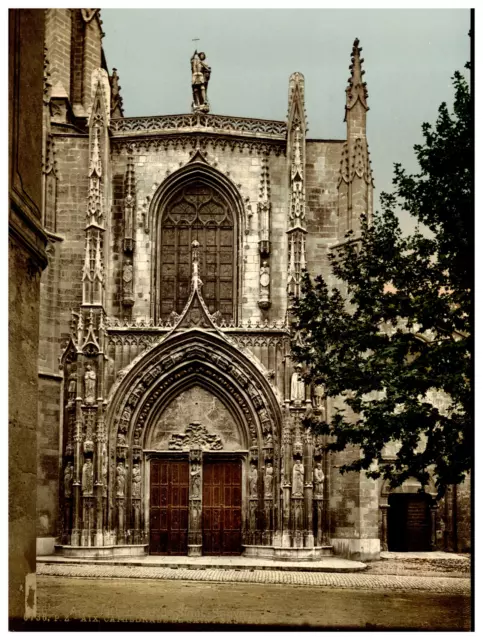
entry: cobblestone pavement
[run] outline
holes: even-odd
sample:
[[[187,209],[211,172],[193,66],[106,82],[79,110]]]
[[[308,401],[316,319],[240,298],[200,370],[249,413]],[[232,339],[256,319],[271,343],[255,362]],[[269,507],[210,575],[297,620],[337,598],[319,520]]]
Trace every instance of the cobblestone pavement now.
[[[400,575],[371,575],[284,571],[267,570],[201,569],[191,569],[164,567],[116,566],[84,564],[79,565],[37,563],[37,574],[44,576],[60,576],[84,578],[127,578],[216,582],[244,583],[285,584],[372,590],[393,591],[430,591],[434,593],[470,595],[471,586],[469,578],[427,577]]]

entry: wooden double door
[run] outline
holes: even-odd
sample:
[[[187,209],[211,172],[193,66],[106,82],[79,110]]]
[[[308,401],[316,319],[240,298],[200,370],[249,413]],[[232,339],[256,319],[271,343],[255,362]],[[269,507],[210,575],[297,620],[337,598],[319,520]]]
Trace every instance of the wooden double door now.
[[[156,555],[186,555],[188,551],[189,517],[189,489],[190,467],[188,461],[160,460],[151,460],[150,479],[150,553]],[[202,515],[201,521],[202,533],[202,551],[204,555],[237,555],[241,553],[241,460],[227,461],[207,460],[203,464]]]

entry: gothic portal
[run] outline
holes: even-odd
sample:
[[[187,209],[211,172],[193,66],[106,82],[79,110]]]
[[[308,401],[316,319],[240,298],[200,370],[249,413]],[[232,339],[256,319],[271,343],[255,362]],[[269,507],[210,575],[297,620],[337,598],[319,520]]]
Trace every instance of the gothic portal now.
[[[44,222],[49,238],[49,265],[41,279],[40,404],[38,519],[39,552],[86,556],[153,554],[241,554],[262,557],[314,559],[333,552],[360,559],[378,557],[381,545],[386,545],[390,502],[379,483],[361,474],[340,475],[338,467],[359,452],[326,453],[324,439],[305,432],[302,420],[307,411],[333,412],[321,389],[310,389],[290,359],[289,295],[299,295],[302,270],[327,274],[327,254],[352,229],[357,235],[361,213],[371,217],[373,186],[366,135],[367,94],[358,40],[353,43],[351,71],[345,98],[346,138],[337,141],[307,137],[304,76],[295,72],[288,80],[288,117],[281,121],[214,115],[207,88],[215,78],[203,52],[195,52],[187,78],[186,113],[132,118],[124,115],[117,71],[109,75],[101,45],[101,28],[98,10],[47,9],[44,121]],[[429,540],[435,545],[438,519],[431,503]],[[66,55],[56,36],[62,32],[70,48]]]

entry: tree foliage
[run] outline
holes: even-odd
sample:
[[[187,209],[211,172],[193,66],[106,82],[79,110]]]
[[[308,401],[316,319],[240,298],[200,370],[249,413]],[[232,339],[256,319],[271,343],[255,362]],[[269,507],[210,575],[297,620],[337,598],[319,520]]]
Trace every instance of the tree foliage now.
[[[440,496],[449,484],[459,483],[470,468],[473,448],[472,413],[472,354],[473,208],[473,128],[470,90],[464,76],[457,72],[452,79],[455,91],[453,113],[442,103],[434,127],[426,123],[422,126],[424,143],[414,147],[420,171],[414,175],[409,174],[399,165],[395,165],[394,193],[381,195],[381,210],[370,224],[363,218],[360,238],[347,236],[345,243],[331,254],[330,261],[337,286],[329,286],[321,275],[312,280],[308,274],[304,275],[302,294],[293,304],[294,332],[292,343],[295,359],[305,365],[307,382],[324,385],[327,398],[342,398],[355,415],[338,408],[326,422],[310,415],[305,422],[314,432],[331,435],[329,448],[340,451],[350,444],[360,446],[360,458],[343,467],[342,471],[365,469],[371,477],[385,476],[394,487],[413,475],[426,487],[432,472]],[[398,205],[431,230],[431,235],[416,231],[407,237],[402,234],[396,213]],[[393,456],[384,455],[388,443],[398,443]],[[434,391],[442,392],[447,403],[434,402]]]

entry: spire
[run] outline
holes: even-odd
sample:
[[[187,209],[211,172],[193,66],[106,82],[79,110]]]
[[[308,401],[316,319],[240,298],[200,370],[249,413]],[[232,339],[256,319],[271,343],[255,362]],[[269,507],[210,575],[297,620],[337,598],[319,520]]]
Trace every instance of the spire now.
[[[119,77],[116,68],[113,68],[113,72],[109,79],[110,83],[111,91],[111,98],[110,113],[112,118],[118,118],[123,117],[124,113],[123,106],[123,99],[120,93],[121,87],[119,84]]]
[[[367,112],[368,108],[367,103],[368,94],[365,81],[363,83],[363,76],[366,72],[362,70],[362,64],[365,60],[359,56],[363,48],[359,46],[359,40],[356,38],[353,45],[351,60],[351,64],[349,68],[351,72],[351,76],[348,80],[348,86],[346,89],[346,111],[344,121],[347,121],[347,114],[359,100]]]

